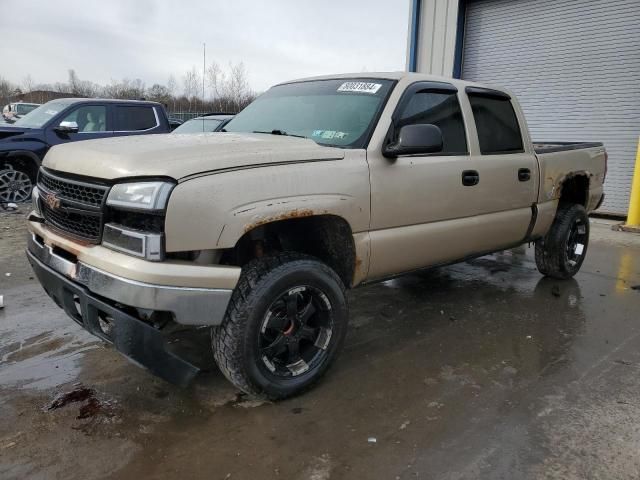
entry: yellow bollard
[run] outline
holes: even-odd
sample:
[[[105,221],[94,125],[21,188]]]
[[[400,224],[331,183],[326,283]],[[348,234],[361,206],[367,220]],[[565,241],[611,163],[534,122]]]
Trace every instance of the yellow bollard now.
[[[627,218],[626,226],[635,227],[640,227],[640,137],[639,139],[634,172],[631,189],[629,208]]]

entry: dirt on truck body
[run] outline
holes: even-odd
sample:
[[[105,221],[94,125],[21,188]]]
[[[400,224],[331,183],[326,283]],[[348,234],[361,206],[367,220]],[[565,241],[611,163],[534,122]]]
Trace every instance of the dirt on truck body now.
[[[157,375],[185,385],[199,370],[166,340],[175,329],[210,327],[214,357],[223,374],[236,386],[249,394],[276,399],[294,395],[310,387],[325,373],[340,351],[349,322],[345,289],[535,241],[536,264],[542,274],[561,279],[571,278],[580,268],[587,251],[589,235],[588,213],[602,202],[607,157],[602,144],[532,143],[520,105],[509,91],[462,81],[408,73],[323,76],[281,84],[269,90],[226,125],[222,133],[193,136],[174,135],[100,140],[58,146],[49,150],[39,174],[29,225],[28,258],[48,294],[78,323]]]

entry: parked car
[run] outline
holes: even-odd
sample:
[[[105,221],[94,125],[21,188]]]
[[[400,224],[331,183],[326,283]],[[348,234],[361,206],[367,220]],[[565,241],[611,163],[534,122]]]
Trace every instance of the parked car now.
[[[321,77],[275,85],[225,125],[226,133],[203,136],[167,136],[57,146],[48,153],[40,173],[33,213],[29,218],[28,257],[47,294],[83,327],[166,380],[185,384],[199,371],[167,341],[178,327],[210,327],[214,357],[223,374],[242,391],[275,400],[297,394],[315,383],[334,361],[344,341],[349,315],[344,290],[421,269],[447,264],[534,242],[536,265],[542,274],[565,280],[576,274],[584,261],[589,241],[589,213],[602,202],[607,158],[602,143],[532,142],[519,102],[509,91],[463,81],[408,73],[366,74]]]
[[[177,128],[181,126],[184,122],[180,119],[174,116],[169,115],[168,118],[169,125],[170,127],[170,131],[172,132]]]
[[[166,113],[162,105],[154,102],[119,100],[87,99],[57,99],[38,107],[12,125],[0,126],[0,202],[21,202],[29,199],[42,160],[51,146],[83,140],[145,134],[166,133],[170,131]]]
[[[41,104],[20,102],[12,103],[7,105],[3,108],[2,115],[6,123],[10,123],[11,124],[37,108]]]
[[[234,114],[222,113],[212,113],[206,115],[188,120],[172,132],[176,134],[186,134],[201,133],[221,131],[228,122],[233,118]]]

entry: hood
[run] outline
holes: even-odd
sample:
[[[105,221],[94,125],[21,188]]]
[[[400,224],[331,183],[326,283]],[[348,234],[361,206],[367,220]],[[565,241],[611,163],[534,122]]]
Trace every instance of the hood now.
[[[148,135],[84,141],[55,146],[46,155],[43,165],[53,170],[104,179],[115,179],[140,176],[169,177],[179,180],[188,176],[208,172],[270,164],[344,158],[344,150],[321,146],[309,139],[263,134],[210,133],[193,135]]]
[[[9,124],[0,124],[0,141],[8,138],[23,134],[29,131],[30,129]]]

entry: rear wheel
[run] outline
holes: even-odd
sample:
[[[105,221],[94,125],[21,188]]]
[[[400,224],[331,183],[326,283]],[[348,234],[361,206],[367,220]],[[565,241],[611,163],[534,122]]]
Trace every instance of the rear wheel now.
[[[589,220],[585,208],[578,204],[560,204],[554,221],[546,236],[536,241],[535,250],[535,257],[538,270],[543,274],[550,277],[561,279],[572,278],[579,270],[586,255],[589,238]]]
[[[28,201],[31,197],[33,186],[33,182],[28,173],[21,170],[14,169],[10,167],[0,167],[0,203],[20,203]]]
[[[342,282],[333,270],[315,258],[304,255],[286,253],[254,260],[245,266],[222,325],[212,330],[212,341],[215,359],[220,369],[232,383],[247,393],[272,399],[280,399],[300,393],[318,381],[335,359],[343,343],[347,328],[348,310]]]

